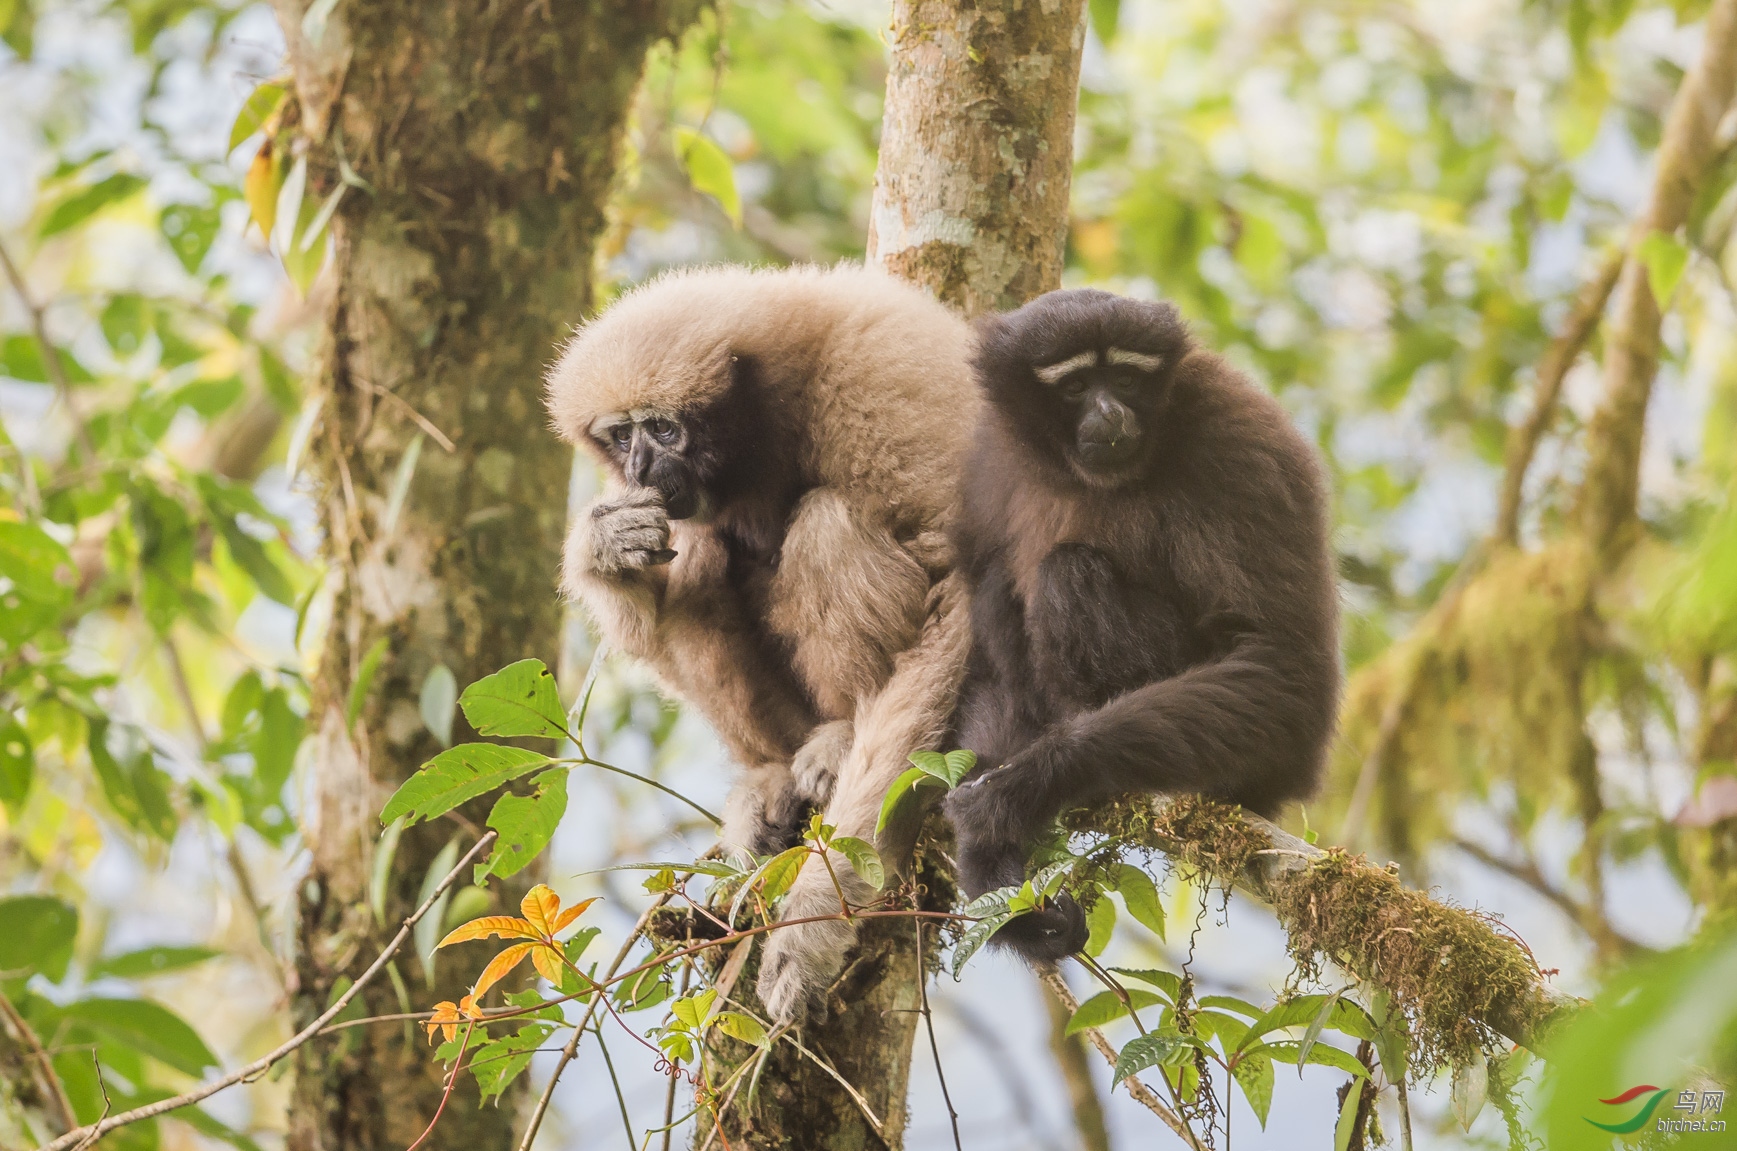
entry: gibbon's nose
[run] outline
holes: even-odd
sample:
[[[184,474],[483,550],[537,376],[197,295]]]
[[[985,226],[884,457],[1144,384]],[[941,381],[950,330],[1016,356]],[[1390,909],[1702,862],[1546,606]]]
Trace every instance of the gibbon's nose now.
[[[637,485],[642,487],[650,486],[650,474],[656,459],[656,454],[647,436],[637,428],[634,430],[625,470],[628,477]]]
[[[1079,423],[1078,436],[1081,446],[1121,446],[1138,438],[1139,430],[1137,418],[1129,408],[1109,395],[1100,393],[1093,398],[1092,405]]]

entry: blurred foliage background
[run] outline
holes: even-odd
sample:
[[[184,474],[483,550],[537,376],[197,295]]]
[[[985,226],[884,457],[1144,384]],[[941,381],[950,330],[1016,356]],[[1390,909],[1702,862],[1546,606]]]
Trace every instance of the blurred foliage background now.
[[[1284,400],[1333,467],[1351,693],[1335,778],[1306,818],[1327,839],[1401,859],[1406,879],[1500,912],[1569,989],[1587,993],[1625,963],[1678,944],[1737,909],[1737,522],[1729,499],[1737,473],[1737,154],[1729,142],[1688,227],[1647,255],[1653,286],[1670,300],[1642,467],[1643,542],[1606,598],[1582,699],[1551,701],[1548,669],[1512,661],[1493,677],[1468,664],[1396,768],[1354,802],[1391,653],[1481,552],[1495,518],[1508,430],[1525,415],[1545,349],[1642,204],[1663,114],[1698,43],[1699,0],[1093,0],[1078,128],[1068,282],[1177,300],[1200,334]],[[310,323],[325,301],[313,270],[292,283],[249,214],[245,190],[261,139],[238,110],[281,67],[282,41],[268,8],[199,0],[0,0],[0,239],[8,259],[0,327],[0,989],[43,1037],[80,1120],[176,1090],[211,1066],[254,1056],[281,1038],[298,869],[297,770],[308,660],[326,625],[312,514],[297,480]],[[886,5],[862,0],[737,0],[651,59],[602,257],[616,289],[695,261],[791,262],[861,258],[885,72]],[[551,879],[567,891],[603,888],[625,925],[639,896],[577,871],[705,840],[678,804],[601,779],[576,792]],[[630,667],[605,667],[590,721],[607,756],[716,799],[722,760],[701,726],[661,701]],[[978,1048],[975,1146],[1069,1146],[1074,1138],[1022,1077],[1048,1074],[1041,1048],[996,1067],[996,1023],[967,994],[940,1009],[951,1049]],[[1597,397],[1598,332],[1574,364],[1525,486],[1518,540],[1533,547],[1558,529],[1586,460],[1579,435]],[[283,1084],[268,1079],[214,1105],[111,1137],[136,1151],[216,1139],[247,1149],[281,1140]],[[1595,806],[1512,697],[1530,690],[1586,720]],[[1279,985],[1283,965],[1236,967],[1235,945],[1203,941],[1202,979]],[[551,1140],[614,1124],[612,1105],[575,1092]],[[1280,1093],[1273,1133],[1331,1124],[1332,1106]],[[1424,1142],[1481,1145],[1503,1137],[1493,1115],[1462,1136],[1441,1104]],[[582,621],[571,624],[562,683],[575,693],[592,654]],[[944,1126],[918,1104],[911,1146],[940,1146]],[[1481,626],[1525,629],[1499,597]],[[452,710],[436,691],[423,710],[432,727]]]

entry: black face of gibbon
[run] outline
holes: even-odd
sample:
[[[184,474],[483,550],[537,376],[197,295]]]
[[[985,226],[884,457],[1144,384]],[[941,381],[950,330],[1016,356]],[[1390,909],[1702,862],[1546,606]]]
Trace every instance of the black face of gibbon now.
[[[756,436],[762,405],[753,377],[753,364],[743,356],[732,358],[732,385],[728,401],[694,411],[632,411],[599,422],[591,431],[630,486],[658,490],[670,520],[706,519],[740,492],[752,463],[750,451],[767,432],[763,425]]]
[[[1337,694],[1337,603],[1322,471],[1314,448],[1292,427],[1284,408],[1217,357],[1192,347],[1174,308],[1093,291],[1061,291],[982,325],[975,367],[991,404],[962,475],[955,548],[971,592],[972,653],[956,719],[958,744],[977,752],[980,770],[946,800],[959,842],[960,883],[969,896],[1022,881],[1031,850],[1060,812],[1129,792],[1200,793],[1265,813],[1312,790],[1323,765]],[[1059,958],[1084,944],[1087,928],[1078,907],[1065,900],[1011,921],[995,939],[1034,960]]]
[[[1140,473],[1164,434],[1164,413],[1174,371],[1188,347],[1187,334],[1173,305],[1130,300],[1097,290],[1054,291],[1007,315],[987,321],[980,329],[976,369],[988,396],[1019,430],[1026,445],[1094,487],[1115,487]]]

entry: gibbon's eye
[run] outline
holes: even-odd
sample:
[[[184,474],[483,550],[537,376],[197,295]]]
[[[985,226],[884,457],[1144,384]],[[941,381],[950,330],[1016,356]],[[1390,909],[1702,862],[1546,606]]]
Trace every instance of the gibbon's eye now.
[[[610,434],[616,446],[624,449],[629,446],[632,436],[632,424],[622,424],[612,428]]]
[[[661,418],[657,418],[648,422],[647,426],[653,436],[661,442],[667,443],[674,439],[677,431],[676,425],[672,421]]]
[[[1083,397],[1089,386],[1088,380],[1082,375],[1077,374],[1063,380],[1059,386],[1060,394],[1070,401],[1076,401]]]

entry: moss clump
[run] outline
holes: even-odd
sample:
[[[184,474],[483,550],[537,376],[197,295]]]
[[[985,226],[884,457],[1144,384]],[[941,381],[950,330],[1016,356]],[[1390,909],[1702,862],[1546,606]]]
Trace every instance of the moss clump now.
[[[1154,811],[1150,845],[1165,851],[1182,864],[1227,886],[1241,876],[1256,853],[1272,846],[1268,834],[1246,821],[1242,807],[1197,796],[1182,796]]]
[[[1334,849],[1282,883],[1274,905],[1289,938],[1288,946],[1302,977],[1317,977],[1323,954],[1384,989],[1407,1021],[1413,1077],[1421,1080],[1443,1066],[1457,1066],[1471,1059],[1476,1049],[1496,1047],[1500,1040],[1490,1021],[1546,1014],[1538,989],[1538,968],[1520,945],[1494,931],[1486,920],[1469,911],[1437,902],[1422,892],[1403,887],[1395,875]]]

